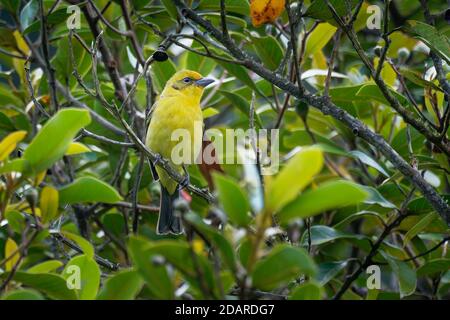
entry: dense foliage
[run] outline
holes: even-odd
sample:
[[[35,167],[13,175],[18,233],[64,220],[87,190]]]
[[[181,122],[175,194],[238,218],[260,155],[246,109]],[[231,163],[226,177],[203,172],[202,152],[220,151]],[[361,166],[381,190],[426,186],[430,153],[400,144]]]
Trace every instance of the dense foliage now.
[[[290,1],[198,0],[30,1],[0,0],[0,298],[5,299],[171,299],[236,298],[309,299],[448,299],[450,284],[449,222],[450,118],[450,71],[449,12],[445,1],[407,0],[318,0]],[[263,164],[189,165],[190,184],[175,205],[187,232],[180,236],[161,236],[154,233],[159,209],[159,184],[153,180],[148,163],[158,157],[143,144],[152,105],[173,73],[187,68],[216,79],[216,83],[206,89],[202,101],[205,128],[219,129],[225,136],[225,129],[279,129],[279,171],[271,175],[260,175]],[[176,181],[184,179],[163,160],[156,164],[164,167]],[[276,137],[268,137],[255,148],[276,144]],[[229,156],[216,145],[218,160]],[[246,157],[241,148],[232,158]]]

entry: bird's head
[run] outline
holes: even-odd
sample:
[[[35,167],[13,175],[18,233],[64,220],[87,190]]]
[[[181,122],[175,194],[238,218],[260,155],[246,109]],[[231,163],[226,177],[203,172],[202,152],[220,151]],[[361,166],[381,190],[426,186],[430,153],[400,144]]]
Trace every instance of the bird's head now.
[[[168,80],[162,93],[162,95],[176,95],[181,94],[200,99],[203,93],[205,87],[215,81],[214,80],[202,77],[198,72],[187,70],[183,70],[176,73]]]

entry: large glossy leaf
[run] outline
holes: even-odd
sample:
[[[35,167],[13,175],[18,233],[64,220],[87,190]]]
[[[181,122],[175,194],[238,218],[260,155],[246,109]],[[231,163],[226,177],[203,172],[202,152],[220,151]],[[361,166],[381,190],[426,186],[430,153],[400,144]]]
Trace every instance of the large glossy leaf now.
[[[13,280],[17,282],[21,283],[26,286],[33,288],[46,295],[51,299],[72,300],[78,299],[75,291],[68,289],[65,279],[59,275],[47,273],[28,273],[21,271],[19,271],[14,274]],[[0,275],[0,277],[4,278],[8,276],[9,272],[7,272]]]
[[[105,182],[92,177],[83,177],[75,180],[74,182],[59,189],[59,201],[62,205],[66,204],[85,203],[92,202],[115,203],[121,200],[122,198],[114,188]]]
[[[0,142],[0,161],[4,161],[11,153],[16,147],[18,143],[24,139],[28,132],[24,131],[17,131],[10,134],[6,137]]]
[[[30,289],[17,289],[19,290],[14,290],[6,293],[1,299],[4,300],[44,300],[44,298],[38,291]]]
[[[219,250],[224,260],[232,271],[236,272],[236,261],[234,251],[229,241],[220,233],[204,223],[198,215],[190,213],[185,216],[185,219],[195,226],[196,230],[202,234],[214,244]]]
[[[323,157],[321,149],[317,147],[310,147],[303,149],[292,157],[285,166],[268,186],[267,195],[267,209],[271,211],[277,211],[295,198],[312,180],[315,174],[317,174],[321,170],[323,163]]]
[[[220,203],[231,222],[237,225],[241,226],[245,226],[249,223],[251,219],[249,214],[250,210],[250,206],[246,195],[243,189],[239,185],[239,184],[230,178],[224,176],[217,173],[214,177],[214,181],[218,191],[218,195]]]
[[[450,259],[446,258],[439,258],[437,259],[429,260],[417,270],[417,276],[432,276],[438,274],[442,272],[447,272],[450,268]]]
[[[439,217],[436,213],[432,212],[423,216],[412,228],[408,230],[408,231],[405,235],[403,242],[403,246],[406,246],[411,240],[412,239],[421,232],[432,222],[437,218]]]
[[[252,37],[252,41],[253,47],[257,53],[259,57],[263,63],[268,69],[273,70],[277,69],[283,57],[283,50],[279,42],[272,36],[268,36],[264,37]]]
[[[28,273],[48,273],[54,271],[64,265],[63,264],[62,262],[58,260],[49,260],[36,265],[35,265],[27,270]]]
[[[309,281],[309,282],[304,283],[293,289],[290,295],[289,296],[289,300],[319,300],[323,299],[324,291],[321,285],[313,281]]]
[[[333,15],[328,6],[326,0],[314,0],[308,8],[305,15],[316,19],[327,21],[331,23],[336,24],[334,20]],[[350,10],[347,9],[353,9],[358,2],[358,0],[351,0],[347,1],[339,0],[329,0],[330,3],[339,15],[340,16],[346,16]]]
[[[6,271],[11,271],[16,265],[19,261],[20,257],[20,253],[19,248],[17,244],[12,238],[8,238],[4,247],[4,257],[9,259],[6,261],[5,266]]]
[[[280,245],[271,250],[269,255],[255,265],[254,271],[252,273],[252,281],[254,286],[263,290],[271,290],[280,286],[281,285],[293,280],[303,274],[308,275],[314,275],[316,272],[316,267],[313,261],[309,256],[306,251],[300,248],[293,247],[286,245]]]
[[[46,223],[57,217],[58,213],[59,195],[57,190],[50,186],[47,186],[42,189],[40,197],[40,201],[41,217],[43,223]]]
[[[84,300],[90,300],[95,299],[99,288],[100,282],[100,269],[98,265],[93,258],[89,257],[86,255],[80,255],[71,259],[66,266],[62,274],[65,279],[70,283],[71,281],[71,277],[76,276],[80,276],[80,288],[73,288],[77,293],[79,299]]]
[[[97,296],[97,300],[133,300],[143,287],[144,283],[143,279],[137,271],[133,270],[123,270],[107,279],[102,289]]]
[[[165,266],[157,263],[158,255],[153,254],[150,250],[152,244],[141,238],[131,237],[128,246],[135,267],[146,283],[147,286],[153,297],[160,299],[173,299],[174,295],[174,285],[169,277]]]
[[[89,258],[93,258],[95,253],[93,245],[87,240],[81,236],[65,231],[63,231],[62,234],[63,235],[67,238],[73,241],[80,247],[83,252],[83,254]]]
[[[331,242],[340,239],[360,239],[365,238],[360,235],[352,234],[340,231],[324,225],[316,225],[311,227],[311,245],[319,245]],[[302,245],[305,246],[307,245],[307,233],[304,233],[304,236],[302,238]]]
[[[151,69],[152,79],[154,79],[154,81],[155,87],[158,93],[161,93],[166,83],[170,78],[176,71],[176,68],[174,64],[171,59],[169,59],[163,62],[156,62],[151,65]]]
[[[395,275],[396,275],[400,290],[400,295],[402,298],[410,295],[414,293],[416,289],[417,281],[416,272],[411,268],[407,262],[403,262],[395,259],[391,257],[382,251],[381,253],[388,263]]]
[[[428,24],[418,21],[408,21],[405,30],[422,41],[433,51],[437,54],[449,64],[450,64],[450,42],[447,36],[441,33],[434,27]]]
[[[306,192],[298,197],[283,208],[278,214],[280,222],[287,222],[292,219],[297,218],[306,218],[329,210],[357,204],[364,201],[367,198],[368,194],[361,186],[351,182],[342,180],[343,181],[332,181],[319,186],[318,188]]]
[[[331,262],[326,262],[319,264],[319,271],[316,277],[318,282],[323,286],[326,284],[338,274],[347,267],[348,263],[348,261],[329,261]]]
[[[23,157],[29,164],[35,173],[40,172],[50,167],[53,163],[61,158],[69,147],[72,140],[80,129],[90,123],[91,119],[88,110],[72,109],[68,108],[60,111],[45,124],[25,150]]]
[[[32,23],[36,16],[39,8],[39,2],[36,0],[31,0],[24,6],[20,14],[20,20],[21,26],[24,30]]]
[[[337,29],[336,27],[328,23],[319,24],[309,36],[307,43],[306,41],[305,56],[307,57],[316,53],[322,49],[331,39]]]

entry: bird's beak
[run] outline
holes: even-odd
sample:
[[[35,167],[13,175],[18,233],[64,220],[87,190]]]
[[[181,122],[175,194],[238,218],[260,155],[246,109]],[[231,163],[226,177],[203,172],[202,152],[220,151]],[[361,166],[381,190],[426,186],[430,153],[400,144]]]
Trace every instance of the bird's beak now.
[[[196,81],[195,82],[196,85],[203,87],[205,87],[214,82],[216,80],[206,78],[202,78]]]

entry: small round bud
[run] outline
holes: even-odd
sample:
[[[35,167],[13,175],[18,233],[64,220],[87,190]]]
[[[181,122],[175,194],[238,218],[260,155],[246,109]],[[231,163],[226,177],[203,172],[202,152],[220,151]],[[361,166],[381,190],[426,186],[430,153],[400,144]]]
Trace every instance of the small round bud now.
[[[153,54],[153,58],[155,61],[162,62],[166,61],[168,58],[168,56],[166,52],[163,47],[159,47]]]
[[[164,257],[160,255],[156,255],[152,257],[151,261],[154,266],[162,266],[164,265],[166,261]]]
[[[374,53],[376,56],[381,57],[382,49],[382,47],[380,46],[376,46],[374,49]]]
[[[302,101],[298,101],[295,105],[295,110],[298,115],[304,120],[306,119],[308,114],[309,108],[309,107],[306,103]]]
[[[187,201],[180,197],[181,198],[176,199],[173,204],[174,205],[174,209],[182,213],[188,212],[189,210],[189,205]]]
[[[25,198],[29,204],[32,208],[36,207],[38,200],[38,193],[35,188],[31,188],[27,190],[24,193]]]
[[[399,49],[397,53],[398,57],[398,58],[399,63],[403,63],[402,64],[406,62],[410,55],[410,51],[407,48],[403,47]]]

